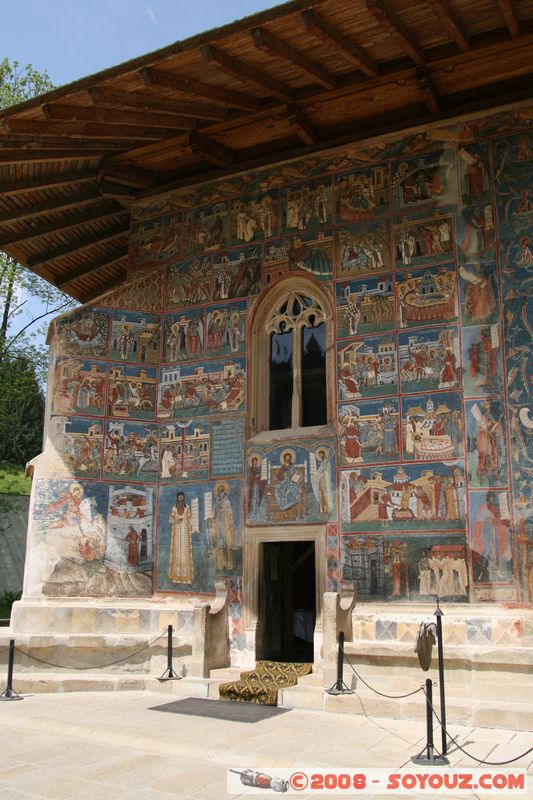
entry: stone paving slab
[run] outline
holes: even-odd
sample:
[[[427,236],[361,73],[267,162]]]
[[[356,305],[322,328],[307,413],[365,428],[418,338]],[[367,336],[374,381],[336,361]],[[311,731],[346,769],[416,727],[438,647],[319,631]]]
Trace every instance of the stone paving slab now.
[[[226,768],[240,766],[270,770],[285,767],[350,767],[399,769],[424,747],[426,725],[422,722],[335,714],[294,709],[285,714],[253,723],[157,712],[152,709],[169,701],[158,693],[137,691],[112,694],[106,692],[33,695],[18,703],[1,704],[0,800],[177,800],[232,800],[226,792]],[[473,755],[497,761],[516,755],[533,745],[533,734],[450,724],[451,735]],[[478,766],[453,745],[449,754],[451,765]],[[513,765],[528,768],[533,786],[533,758],[532,754]],[[440,731],[435,730],[435,744],[440,745]],[[394,795],[373,796],[373,800]]]

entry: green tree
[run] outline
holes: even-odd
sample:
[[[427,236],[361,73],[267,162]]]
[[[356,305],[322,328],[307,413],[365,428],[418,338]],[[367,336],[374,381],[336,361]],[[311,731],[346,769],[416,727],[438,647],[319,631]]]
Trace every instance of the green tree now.
[[[0,252],[0,366],[6,360],[24,358],[27,364],[33,366],[40,380],[45,378],[47,363],[47,347],[36,343],[36,338],[43,335],[43,329],[49,317],[76,305],[70,297],[24,267],[5,253]],[[30,65],[23,67],[16,61],[11,62],[5,57],[0,63],[0,110],[49,91],[53,86],[48,74],[39,72]],[[29,312],[29,307],[35,308],[34,300],[39,301],[39,310]],[[2,385],[1,392],[7,388]]]

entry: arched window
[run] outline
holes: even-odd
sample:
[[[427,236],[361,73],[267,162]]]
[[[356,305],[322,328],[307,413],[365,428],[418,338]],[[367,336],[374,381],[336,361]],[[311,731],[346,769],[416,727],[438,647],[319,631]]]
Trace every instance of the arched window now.
[[[328,396],[328,383],[330,388],[329,395],[333,394],[331,371],[334,366],[332,359],[331,303],[324,290],[313,281],[305,277],[288,276],[275,284],[261,299],[254,313],[251,329],[251,394],[250,401],[252,434],[267,430],[278,430],[326,425],[332,418],[332,397]]]

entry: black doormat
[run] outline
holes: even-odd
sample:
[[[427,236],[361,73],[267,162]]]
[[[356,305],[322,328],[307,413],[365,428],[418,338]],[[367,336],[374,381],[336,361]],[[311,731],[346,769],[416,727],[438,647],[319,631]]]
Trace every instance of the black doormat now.
[[[291,710],[254,704],[236,703],[229,701],[212,700],[199,698],[185,698],[180,700],[153,707],[148,710],[167,712],[195,716],[249,723],[254,723],[286,713]]]

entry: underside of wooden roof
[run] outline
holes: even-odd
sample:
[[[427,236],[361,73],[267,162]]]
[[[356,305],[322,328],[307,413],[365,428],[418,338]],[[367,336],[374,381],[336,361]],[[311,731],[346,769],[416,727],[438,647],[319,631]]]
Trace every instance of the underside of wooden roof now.
[[[533,0],[297,0],[175,44],[4,110],[0,130],[0,249],[84,303],[123,281],[126,273],[130,206],[135,199],[310,153],[336,145],[533,98]]]

